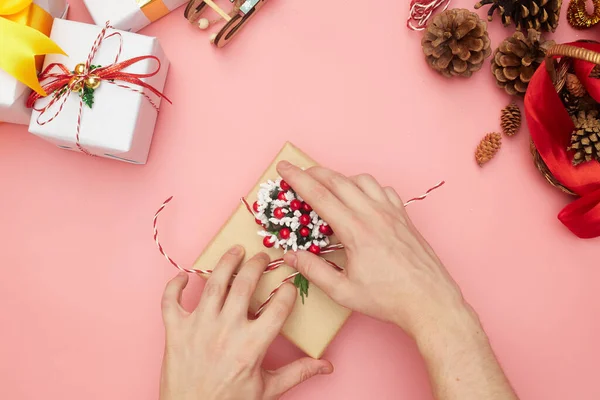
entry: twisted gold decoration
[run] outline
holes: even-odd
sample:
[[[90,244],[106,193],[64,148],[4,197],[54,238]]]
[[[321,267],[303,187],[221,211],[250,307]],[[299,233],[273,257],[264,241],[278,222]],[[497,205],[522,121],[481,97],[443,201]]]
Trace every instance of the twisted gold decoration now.
[[[577,29],[586,29],[592,27],[600,22],[600,0],[592,0],[594,8],[593,14],[591,16],[586,10],[585,0],[571,0],[567,12],[567,20],[571,26]]]

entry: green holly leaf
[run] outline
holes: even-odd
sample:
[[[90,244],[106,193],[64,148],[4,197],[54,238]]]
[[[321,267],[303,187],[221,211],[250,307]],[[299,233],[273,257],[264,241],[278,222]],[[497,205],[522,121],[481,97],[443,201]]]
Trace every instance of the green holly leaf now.
[[[295,276],[294,283],[294,284],[298,289],[302,300],[302,304],[304,304],[304,298],[309,296],[308,295],[309,282],[303,275],[299,274]]]
[[[86,105],[91,109],[94,103],[94,91],[96,90],[84,86],[81,93],[80,94],[85,105]]]

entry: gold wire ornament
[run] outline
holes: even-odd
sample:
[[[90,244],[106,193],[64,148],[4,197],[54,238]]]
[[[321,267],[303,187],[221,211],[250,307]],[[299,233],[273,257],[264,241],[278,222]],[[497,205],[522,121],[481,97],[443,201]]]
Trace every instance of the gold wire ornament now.
[[[593,8],[593,12],[590,16],[586,9],[586,0],[571,0],[567,12],[567,20],[571,26],[577,29],[585,29],[590,28],[600,22],[600,0],[592,0]]]

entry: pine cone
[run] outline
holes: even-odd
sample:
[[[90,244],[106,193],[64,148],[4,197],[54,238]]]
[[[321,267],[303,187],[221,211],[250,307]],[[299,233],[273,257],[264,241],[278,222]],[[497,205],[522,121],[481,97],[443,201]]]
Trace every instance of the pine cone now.
[[[527,37],[521,32],[517,32],[503,41],[494,52],[492,63],[492,71],[496,78],[497,85],[504,88],[508,94],[524,96],[529,82],[538,67],[544,59],[547,49],[554,45],[554,41],[545,41],[537,31],[530,29]]]
[[[571,143],[567,150],[575,152],[572,162],[574,166],[590,161],[595,160],[600,162],[600,121],[598,118],[598,111],[594,110],[589,112],[581,111],[577,117],[572,117],[575,125],[575,129],[572,134]]]
[[[588,112],[599,108],[599,104],[587,93],[582,97],[576,97],[571,94],[565,87],[560,93],[560,97],[568,113],[572,116],[577,116],[580,111]]]
[[[581,82],[575,74],[568,73],[566,79],[566,87],[570,94],[574,96],[579,98],[585,96],[586,91]]]
[[[475,154],[475,158],[480,167],[492,159],[499,150],[501,146],[501,142],[502,136],[498,133],[489,133],[482,139],[477,147]]]
[[[484,59],[491,55],[490,42],[487,31],[487,24],[474,13],[465,9],[451,9],[438,14],[427,27],[421,42],[426,59],[430,67],[447,77],[457,76],[470,77],[472,73],[481,69]]]
[[[508,136],[512,136],[517,133],[521,125],[521,112],[519,107],[516,103],[512,103],[507,106],[501,111],[501,125],[503,133]]]
[[[507,26],[513,22],[518,30],[534,29],[538,31],[549,31],[554,32],[558,24],[562,0],[482,0],[475,5],[475,9],[478,9],[485,5],[491,4],[488,14],[488,20],[492,21],[494,11],[498,10],[501,16],[502,23]]]
[[[589,76],[589,77],[594,78],[600,78],[600,68],[599,66],[595,66],[592,70]]]

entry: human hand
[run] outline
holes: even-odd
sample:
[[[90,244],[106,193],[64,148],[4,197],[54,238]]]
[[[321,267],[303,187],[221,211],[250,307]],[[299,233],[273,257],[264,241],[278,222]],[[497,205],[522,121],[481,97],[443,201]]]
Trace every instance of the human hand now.
[[[267,349],[277,335],[291,311],[296,298],[296,288],[290,283],[283,285],[260,317],[255,320],[248,320],[249,303],[258,281],[270,260],[267,255],[260,253],[245,263],[238,273],[228,291],[228,285],[234,272],[244,257],[244,249],[238,246],[228,251],[220,260],[206,284],[197,307],[193,312],[187,312],[181,305],[182,292],[188,281],[188,274],[180,273],[167,284],[162,301],[163,318],[166,332],[166,342],[162,369],[160,400],[274,400],[295,386],[317,374],[330,374],[334,368],[328,361],[303,358],[274,371],[264,370],[261,365]]]
[[[459,289],[432,249],[416,229],[405,211],[403,201],[391,187],[383,187],[370,175],[361,175],[349,178],[323,167],[313,167],[305,171],[286,162],[280,162],[277,168],[283,179],[326,221],[330,224],[339,240],[344,244],[348,260],[345,271],[340,272],[331,267],[319,257],[309,252],[288,252],[284,257],[286,263],[296,268],[311,282],[318,286],[335,301],[344,306],[382,320],[396,323],[414,337],[419,336],[422,332],[468,311]]]

